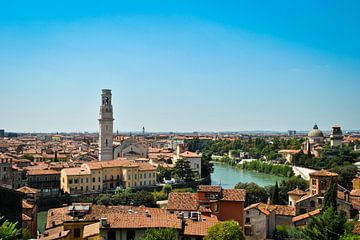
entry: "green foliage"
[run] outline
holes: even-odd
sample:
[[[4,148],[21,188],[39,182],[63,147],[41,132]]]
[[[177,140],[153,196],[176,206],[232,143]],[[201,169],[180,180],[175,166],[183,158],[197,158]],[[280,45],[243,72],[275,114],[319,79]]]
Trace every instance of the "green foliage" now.
[[[301,230],[298,229],[294,227],[285,225],[277,225],[274,231],[274,239],[278,240],[289,239],[302,239],[304,238],[302,233]]]
[[[315,169],[329,169],[339,174],[339,184],[348,189],[352,189],[352,184],[351,180],[355,177],[357,169],[352,164],[359,160],[360,154],[356,152],[354,152],[352,148],[348,146],[338,147],[332,147],[328,145],[325,145],[322,150],[320,155],[321,156],[317,158],[305,155],[301,153],[294,156],[294,164],[298,166],[302,166]]]
[[[169,169],[167,169],[159,165],[157,168],[157,181],[159,182],[163,182],[164,177],[166,180],[170,180],[171,178],[171,170]]]
[[[168,194],[164,193],[166,192],[160,191],[156,191],[152,192],[152,194],[154,198],[155,201],[160,201],[169,199],[168,198]]]
[[[272,204],[281,204],[280,200],[279,191],[278,182],[276,181],[275,187],[274,187],[271,200]]]
[[[322,211],[326,211],[329,208],[333,208],[335,211],[337,208],[337,184],[335,183],[331,183],[329,188],[327,190],[324,196],[324,202],[323,206]]]
[[[24,240],[27,239],[33,239],[33,237],[29,230],[25,228],[24,228],[22,229],[21,230],[22,239]]]
[[[185,182],[189,182],[193,180],[194,176],[194,175],[190,166],[190,162],[187,160],[183,159],[179,159],[176,163],[174,168],[173,170],[173,174],[178,178],[185,181]]]
[[[15,240],[20,238],[21,234],[21,229],[18,229],[17,227],[17,223],[12,223],[7,220],[6,220],[1,224],[0,229],[0,239],[3,240]],[[0,220],[2,219],[1,217]]]
[[[248,206],[254,203],[262,202],[266,203],[269,196],[268,192],[264,189],[266,188],[261,187],[255,183],[251,182],[252,183],[240,183],[236,184],[235,189],[244,189],[246,190],[245,205],[246,206]]]
[[[22,157],[23,159],[27,159],[33,161],[34,160],[34,156],[31,154],[26,154],[28,153],[22,155]]]
[[[173,189],[172,192],[189,192],[194,193],[195,192],[194,189],[190,188],[175,188],[177,189]]]
[[[254,203],[261,202],[266,203],[269,197],[273,198],[273,195],[275,190],[275,186],[262,187],[254,183],[239,183],[234,187],[237,189],[245,189],[246,193],[245,206],[248,206]],[[307,181],[303,179],[299,176],[294,176],[288,179],[282,180],[278,186],[278,199],[276,200],[277,204],[287,204],[288,200],[288,192],[298,187],[298,188],[302,190],[306,190],[309,185]]]
[[[150,228],[145,231],[145,232],[142,239],[145,240],[176,240],[177,238],[177,234],[175,229],[169,228]]]
[[[267,173],[268,174],[272,174],[285,177],[289,177],[294,176],[294,173],[291,166],[290,165],[278,164],[274,164],[257,160],[249,162],[245,162],[242,167],[247,170],[255,170],[259,172]]]
[[[345,230],[345,225],[346,221],[345,214],[342,210],[338,214],[332,207],[328,207],[319,217],[313,217],[306,226],[303,231],[305,239],[312,240],[338,240],[344,234]]]
[[[203,154],[202,153],[201,166],[201,176],[202,178],[206,178],[210,177],[214,170],[213,165],[213,163],[211,163],[211,155]]]
[[[96,202],[97,204],[106,205],[131,205],[138,206],[143,205],[149,207],[156,207],[156,202],[152,193],[144,191],[132,192],[128,190],[126,190],[121,192],[121,191],[116,193],[112,195],[106,194],[101,194],[96,198]]]
[[[355,165],[351,164],[350,165],[338,166],[331,169],[331,171],[335,172],[339,174],[338,181],[339,184],[345,188],[351,190],[352,188],[352,181],[355,177],[357,174],[357,168]]]
[[[238,223],[234,221],[227,221],[223,222],[220,222],[211,227],[208,231],[208,236],[205,237],[204,240],[245,240],[245,238],[243,233]]]
[[[279,185],[279,200],[280,204],[287,204],[288,200],[288,192],[293,190],[296,188],[298,188],[304,191],[309,188],[309,182],[303,179],[299,176],[294,176],[290,178],[285,180],[282,180]]]
[[[162,188],[162,191],[167,194],[169,194],[171,192],[172,188],[173,187],[169,184],[165,184]]]

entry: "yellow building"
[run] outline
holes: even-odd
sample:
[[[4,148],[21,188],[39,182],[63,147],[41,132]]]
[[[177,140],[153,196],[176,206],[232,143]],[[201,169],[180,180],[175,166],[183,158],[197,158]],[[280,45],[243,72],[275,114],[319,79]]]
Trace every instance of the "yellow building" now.
[[[360,177],[357,177],[352,180],[353,186],[352,190],[353,189],[360,189]]]
[[[140,188],[157,184],[156,183],[156,168],[150,164],[141,162],[137,163],[124,159],[118,159],[120,160],[105,161],[101,161],[85,163],[79,168],[73,168],[63,169],[61,172],[61,188],[64,193],[74,194],[87,193],[96,193],[116,189],[116,187],[131,188]]]

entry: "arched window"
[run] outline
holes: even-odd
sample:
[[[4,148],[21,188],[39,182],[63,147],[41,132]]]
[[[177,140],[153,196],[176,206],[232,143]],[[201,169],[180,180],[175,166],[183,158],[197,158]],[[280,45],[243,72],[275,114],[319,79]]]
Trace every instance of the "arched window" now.
[[[106,139],[105,144],[106,142],[106,146],[108,146],[108,139]]]

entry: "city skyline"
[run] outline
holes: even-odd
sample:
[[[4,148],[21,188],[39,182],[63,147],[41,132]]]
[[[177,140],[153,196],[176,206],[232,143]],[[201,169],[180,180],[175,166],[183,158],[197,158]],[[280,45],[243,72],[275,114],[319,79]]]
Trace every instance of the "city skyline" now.
[[[254,3],[226,1],[222,5],[199,2],[187,4],[177,1],[170,2],[156,1],[151,3],[125,1],[100,5],[90,1],[71,4],[67,1],[54,5],[42,1],[35,3],[0,3],[0,42],[2,49],[0,56],[0,79],[2,91],[0,95],[0,128],[15,132],[98,132],[98,123],[101,88],[113,89],[114,129],[121,132],[140,131],[143,126],[150,132],[236,131],[257,130],[284,131],[291,129],[308,131],[316,122],[322,130],[329,131],[332,125],[339,124],[343,129],[356,130],[360,128],[360,111],[358,107],[360,52],[359,44],[360,30],[355,24],[360,21],[360,4],[356,1],[317,3],[306,1],[290,4],[283,0],[258,6]]]

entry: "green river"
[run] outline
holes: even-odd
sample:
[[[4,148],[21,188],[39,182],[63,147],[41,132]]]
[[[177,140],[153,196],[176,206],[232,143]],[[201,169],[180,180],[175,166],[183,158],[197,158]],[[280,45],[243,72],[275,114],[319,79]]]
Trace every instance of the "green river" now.
[[[279,177],[279,176],[262,173],[251,171],[244,170],[224,163],[214,162],[214,171],[211,175],[212,185],[218,185],[221,183],[222,187],[228,189],[233,188],[239,181],[244,183],[249,182],[254,182],[260,186],[275,185],[275,182],[285,179],[284,177]]]

